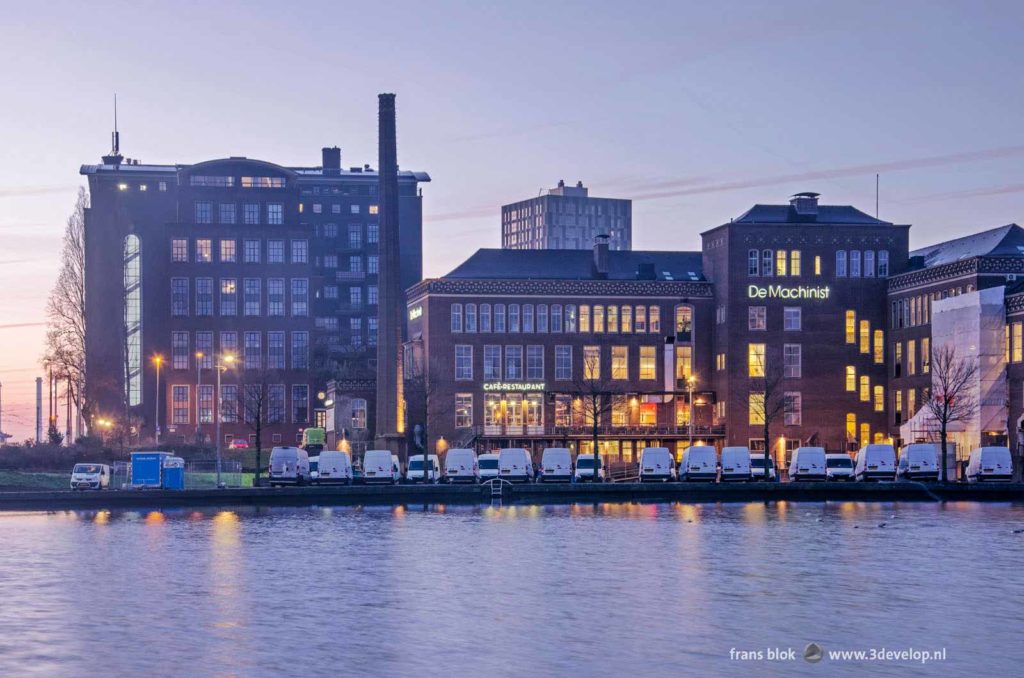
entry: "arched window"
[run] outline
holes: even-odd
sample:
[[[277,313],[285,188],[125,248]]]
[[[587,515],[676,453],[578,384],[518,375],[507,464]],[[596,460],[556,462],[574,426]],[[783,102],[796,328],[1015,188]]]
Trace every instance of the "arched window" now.
[[[688,305],[675,306],[675,328],[676,342],[692,343],[693,308]]]
[[[593,331],[596,333],[605,333],[605,310],[603,305],[595,305],[593,308]]]

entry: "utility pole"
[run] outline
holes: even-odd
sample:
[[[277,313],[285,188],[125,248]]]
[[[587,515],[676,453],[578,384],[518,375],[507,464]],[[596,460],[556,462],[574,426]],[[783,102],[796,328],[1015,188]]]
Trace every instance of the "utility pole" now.
[[[153,359],[156,369],[156,384],[154,422],[155,422],[154,437],[155,445],[159,447],[160,435],[161,431],[160,424],[160,398],[161,394],[160,383],[160,374],[163,357],[157,354]]]
[[[36,385],[36,443],[41,445],[43,436],[42,411],[42,377],[37,377],[35,381]]]
[[[196,438],[197,444],[201,444],[202,440],[201,427],[201,406],[200,402],[201,398],[200,394],[202,385],[201,378],[202,362],[204,355],[201,351],[195,354],[196,359],[197,377],[196,402]],[[219,483],[219,472],[218,474],[218,485]],[[218,468],[219,470],[219,461]]]

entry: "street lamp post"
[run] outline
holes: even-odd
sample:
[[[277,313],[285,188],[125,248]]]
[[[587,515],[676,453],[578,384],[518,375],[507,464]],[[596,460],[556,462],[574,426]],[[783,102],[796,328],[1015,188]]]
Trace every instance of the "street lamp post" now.
[[[156,367],[156,384],[155,407],[155,444],[159,446],[160,432],[161,434],[160,423],[160,377],[161,367],[163,360],[163,356],[157,355],[153,357],[153,361]]]
[[[217,362],[215,366],[216,372],[215,415],[216,475],[216,483],[218,488],[222,487],[221,478],[221,472],[222,468],[221,459],[221,447],[222,443],[220,426],[222,417],[221,388],[221,374],[230,367],[234,360],[234,356],[230,354],[222,354]],[[257,479],[260,471],[257,467]]]
[[[687,377],[688,397],[688,431],[689,447],[693,447],[693,424],[694,418],[693,391],[695,383],[695,377],[691,375]]]

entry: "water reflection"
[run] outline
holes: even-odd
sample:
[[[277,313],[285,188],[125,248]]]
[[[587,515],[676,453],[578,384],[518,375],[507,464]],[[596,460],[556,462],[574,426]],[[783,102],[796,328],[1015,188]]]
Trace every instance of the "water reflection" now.
[[[103,671],[112,675],[178,674],[229,675],[453,675],[750,675],[753,668],[728,662],[729,647],[821,644],[825,647],[949,647],[948,673],[1015,674],[1024,653],[1013,635],[1023,620],[1017,571],[1024,537],[1012,533],[1024,520],[1024,507],[1005,504],[872,504],[844,503],[664,504],[633,503],[544,506],[386,506],[0,514],[0,588],[0,675],[18,675],[28,666],[43,674],[77,675],[94,670],[95,648],[102,648]],[[871,666],[876,673],[923,670],[905,666]],[[786,671],[820,674],[822,669],[801,664]],[[975,648],[993,646],[1001,651],[982,657]]]

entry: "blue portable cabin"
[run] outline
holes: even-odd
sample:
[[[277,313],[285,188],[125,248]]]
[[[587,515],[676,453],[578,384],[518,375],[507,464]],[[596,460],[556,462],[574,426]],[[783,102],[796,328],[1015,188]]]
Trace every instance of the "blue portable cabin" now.
[[[171,456],[164,459],[163,470],[163,481],[162,485],[163,489],[174,490],[185,490],[185,460],[179,457]]]

